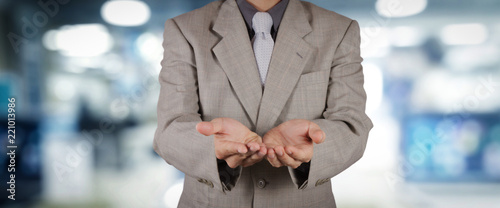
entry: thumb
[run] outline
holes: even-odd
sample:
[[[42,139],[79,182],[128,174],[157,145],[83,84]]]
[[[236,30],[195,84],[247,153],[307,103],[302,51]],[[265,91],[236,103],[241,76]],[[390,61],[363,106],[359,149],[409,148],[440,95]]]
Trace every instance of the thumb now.
[[[196,130],[200,133],[206,136],[209,136],[215,133],[214,130],[213,124],[210,122],[201,122],[196,125]]]
[[[309,128],[308,135],[314,143],[318,144],[322,143],[325,139],[326,135],[324,131],[322,131],[320,127],[316,124],[312,122],[310,122]]]
[[[221,123],[218,119],[215,119],[210,122],[201,122],[196,125],[196,130],[200,133],[206,136],[209,136],[220,132],[222,128]]]

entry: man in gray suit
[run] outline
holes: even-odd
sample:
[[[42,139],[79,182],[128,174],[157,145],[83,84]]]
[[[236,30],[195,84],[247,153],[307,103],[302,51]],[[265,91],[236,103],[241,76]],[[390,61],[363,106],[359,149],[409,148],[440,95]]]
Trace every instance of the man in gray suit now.
[[[335,201],[332,193],[330,179],[356,162],[363,154],[369,132],[373,125],[365,113],[366,94],[363,88],[364,77],[361,64],[359,27],[356,21],[306,2],[295,0],[221,0],[166,21],[163,46],[165,50],[159,79],[161,87],[158,109],[158,125],[153,144],[155,151],[168,163],[185,173],[185,185],[178,207],[335,207]],[[268,12],[273,24],[270,33],[274,42],[271,59],[265,74],[260,69],[252,43],[256,35],[252,27],[252,16],[259,12]]]

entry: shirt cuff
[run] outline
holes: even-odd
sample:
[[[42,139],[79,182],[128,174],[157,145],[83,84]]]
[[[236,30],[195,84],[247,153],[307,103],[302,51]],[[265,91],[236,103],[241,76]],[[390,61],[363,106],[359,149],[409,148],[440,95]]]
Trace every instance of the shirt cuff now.
[[[310,162],[306,162],[308,163],[303,163],[297,168],[292,170],[295,176],[296,182],[299,187],[299,189],[304,186],[307,182],[307,181],[309,174],[310,166]]]
[[[224,190],[225,191],[230,191],[235,185],[240,175],[241,171],[241,166],[239,166],[235,168],[230,168],[227,164],[225,160],[223,160],[217,159],[218,170],[221,183]]]

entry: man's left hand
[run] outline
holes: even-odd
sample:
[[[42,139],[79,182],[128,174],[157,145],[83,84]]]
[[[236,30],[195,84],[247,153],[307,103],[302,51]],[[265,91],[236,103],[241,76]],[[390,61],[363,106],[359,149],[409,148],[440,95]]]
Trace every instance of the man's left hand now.
[[[323,142],[326,136],[325,134],[318,125],[308,120],[298,119],[294,119],[283,123],[266,133],[263,138],[263,142],[268,149],[267,154],[267,159],[273,167],[289,166],[295,169],[303,163],[308,162],[312,159],[313,153],[313,143],[319,144]]]

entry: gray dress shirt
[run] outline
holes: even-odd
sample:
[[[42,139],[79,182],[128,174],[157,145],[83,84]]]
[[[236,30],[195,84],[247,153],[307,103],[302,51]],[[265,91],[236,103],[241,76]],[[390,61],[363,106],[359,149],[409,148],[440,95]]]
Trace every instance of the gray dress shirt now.
[[[267,11],[271,16],[273,20],[273,26],[271,30],[271,34],[272,36],[274,41],[276,41],[276,38],[278,30],[280,24],[284,13],[288,4],[289,0],[282,0],[269,10]],[[237,3],[241,13],[245,21],[250,39],[252,39],[255,33],[253,30],[252,25],[252,21],[253,17],[258,11],[256,8],[245,0],[237,0]]]

